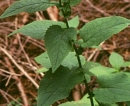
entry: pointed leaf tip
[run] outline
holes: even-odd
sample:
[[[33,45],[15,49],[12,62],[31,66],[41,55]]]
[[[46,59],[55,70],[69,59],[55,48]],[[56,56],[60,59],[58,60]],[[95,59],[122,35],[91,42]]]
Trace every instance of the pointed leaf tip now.
[[[57,5],[56,1],[55,3],[48,2],[50,1],[48,0],[21,0],[19,1],[15,1],[10,7],[6,9],[4,13],[0,16],[0,18],[5,18],[10,16],[15,15],[19,13],[24,12],[33,13],[37,11],[41,11],[45,10],[49,7],[54,6],[52,5]]]
[[[81,37],[83,40],[84,41],[81,46],[85,48],[86,47],[97,46],[102,42],[106,40],[112,36],[114,34],[116,34],[127,27],[129,24],[130,26],[130,20],[119,16],[112,16],[108,17],[98,18],[94,20],[87,23],[81,28],[79,34],[80,32]]]
[[[45,45],[47,49],[48,54],[51,62],[52,68],[53,73],[60,65],[63,60],[68,54],[70,51],[72,47],[70,41],[73,40],[76,35],[77,34],[76,29],[72,28],[61,28],[61,27],[57,25],[54,25],[50,27],[47,31],[45,35]]]
[[[50,70],[47,72],[46,73],[44,77],[41,81],[40,83],[40,87],[38,91],[38,105],[36,106],[49,106],[55,102],[55,101],[66,98],[66,97],[70,95],[69,94],[72,88],[77,84],[81,83],[83,81],[84,77],[83,72],[77,69],[70,70],[67,68],[63,67],[59,67],[55,73],[51,73],[53,72]]]

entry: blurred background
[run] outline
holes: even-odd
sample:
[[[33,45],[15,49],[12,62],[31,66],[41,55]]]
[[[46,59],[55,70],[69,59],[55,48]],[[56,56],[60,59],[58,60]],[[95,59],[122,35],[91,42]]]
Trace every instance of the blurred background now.
[[[18,15],[9,17],[4,19],[0,19],[0,106],[36,106],[37,92],[38,87],[40,81],[44,74],[40,74],[36,72],[37,69],[41,67],[41,66],[34,61],[34,57],[38,56],[46,50],[44,45],[44,41],[40,40],[37,40],[30,37],[18,34],[10,37],[5,37],[9,34],[16,29],[17,29],[29,23],[37,20],[41,20],[50,19],[55,21],[62,20],[62,19],[63,18],[58,15],[59,12],[56,7],[52,7],[47,9],[47,11],[39,12],[37,12],[33,14],[29,14],[24,12],[19,14]],[[78,15],[80,20],[80,24],[79,24],[78,28],[80,28],[86,23],[96,18],[110,16],[114,15],[121,16],[125,17],[130,19],[130,0],[81,0],[82,2],[78,5],[74,7],[72,7],[72,14],[70,18],[70,19]],[[125,60],[130,60],[130,27],[127,27],[127,28],[109,39],[101,44],[101,46],[102,50],[94,49],[89,48],[85,49],[83,55],[85,56],[86,60],[98,62],[105,66],[111,66],[108,62],[108,58],[111,52],[116,52],[120,54],[124,57]],[[5,9],[9,7],[15,0],[0,0],[0,16],[5,10]],[[57,101],[53,106],[56,106],[62,102],[67,101],[65,100],[61,101]]]

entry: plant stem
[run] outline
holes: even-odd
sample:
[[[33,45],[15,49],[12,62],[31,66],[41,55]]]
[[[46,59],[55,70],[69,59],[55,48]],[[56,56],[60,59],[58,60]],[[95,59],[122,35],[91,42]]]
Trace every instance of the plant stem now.
[[[62,13],[64,17],[67,28],[69,28],[69,26],[67,18],[65,18],[65,14],[63,9],[61,9]]]
[[[92,92],[91,92],[89,87],[87,81],[85,80],[85,84],[88,91],[89,99],[90,97],[91,106],[94,106],[93,97],[93,96]],[[78,59],[79,68],[83,68],[81,62],[80,58],[77,47],[76,47],[75,43],[73,43],[73,47],[76,53],[77,61]],[[69,28],[68,20],[67,19],[65,16],[64,10],[62,8],[61,10],[64,17],[67,28]],[[61,0],[59,0],[59,4],[61,8],[62,6]],[[85,79],[85,77],[83,78]]]
[[[65,22],[68,29],[69,27],[69,26],[67,18],[65,18]]]
[[[86,80],[85,80],[85,84],[88,91],[89,99],[90,97],[91,106],[94,106],[93,98],[93,94],[90,90],[90,89]],[[79,54],[77,48],[75,44],[73,44],[74,49],[76,53],[77,59],[79,64],[79,68],[82,68],[82,66]],[[85,77],[83,78],[85,79]]]
[[[61,9],[61,11],[64,17],[67,28],[69,28],[69,26],[67,18],[65,18],[65,14],[63,9]],[[59,4],[61,8],[62,7],[62,3],[61,0],[59,0]]]
[[[61,8],[62,5],[61,0],[59,0],[59,4]]]
[[[90,89],[86,80],[85,79],[85,84],[87,89],[90,100],[91,104],[91,106],[94,106],[93,95],[93,94],[90,90]]]
[[[85,80],[85,84],[88,91],[89,99],[90,97],[91,106],[94,106],[93,98],[93,94],[90,90],[90,89],[86,80]],[[73,44],[74,49],[76,53],[77,59],[79,64],[79,68],[82,68],[82,66],[79,54],[77,48],[75,44]],[[85,79],[85,77],[83,78]]]
[[[74,49],[76,53],[77,59],[79,64],[79,68],[82,68],[82,66],[79,54],[77,48],[75,44],[73,44]]]

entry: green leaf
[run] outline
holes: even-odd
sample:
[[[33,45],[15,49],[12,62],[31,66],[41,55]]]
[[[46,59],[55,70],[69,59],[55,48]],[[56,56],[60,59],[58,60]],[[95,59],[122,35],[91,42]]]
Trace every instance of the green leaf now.
[[[117,33],[124,29],[125,28],[130,24],[130,20],[119,16],[109,16],[111,17],[98,18],[85,24],[80,30],[80,35],[84,42],[81,46],[85,48],[86,47],[97,46],[102,42],[105,40],[106,40],[112,36],[112,35]]]
[[[48,71],[48,69],[44,67],[40,68],[35,72],[40,73],[44,73]]]
[[[100,103],[100,106],[119,106],[116,104],[106,104]]]
[[[17,33],[19,33],[30,36],[31,37],[38,39],[44,39],[44,36],[48,28],[53,25],[59,25],[63,28],[67,27],[66,26],[65,23],[61,22],[57,22],[48,20],[42,20],[38,21],[35,21],[20,28],[21,29],[16,30],[10,34],[9,35],[9,36],[13,35]]]
[[[84,96],[81,100],[77,101],[68,102],[58,105],[61,106],[91,106],[90,99],[87,97],[89,97],[88,94]],[[95,99],[93,99],[94,105],[95,106],[99,106]]]
[[[130,106],[130,101],[129,101],[125,103],[128,105],[126,106]]]
[[[89,72],[89,70],[95,67],[100,66],[102,65],[100,64],[95,62],[87,61],[86,62],[83,66],[84,72],[86,74],[92,75],[90,74],[93,74]]]
[[[83,65],[83,69],[85,80],[89,83],[91,80],[91,76],[94,75],[96,74],[93,74],[93,73],[88,70],[90,70],[96,67],[101,66],[99,63],[89,61],[85,61],[87,62]]]
[[[75,42],[78,46],[82,47],[81,46],[82,42],[83,44],[83,39],[80,39]]]
[[[78,61],[75,53],[74,52],[70,52],[66,57],[61,64],[62,65],[65,67],[69,67],[67,68],[71,69],[75,67],[79,67]],[[85,63],[85,59],[81,54],[80,56],[81,64],[84,65]]]
[[[115,72],[117,72],[117,70],[113,68],[106,67],[102,66],[98,66],[93,68],[92,68],[89,70],[90,74],[91,72],[93,76],[94,75],[98,77],[98,76],[107,74],[111,74]]]
[[[65,5],[64,3],[64,7],[63,5],[61,12],[63,9],[63,12],[62,13],[65,18],[66,18],[70,17],[71,13],[71,8],[69,4],[67,2]],[[64,15],[63,13],[64,11]]]
[[[21,1],[16,1],[8,8],[6,10],[0,17],[0,18],[4,18],[10,16],[15,15],[21,12],[26,12],[33,13],[37,11],[42,11],[47,9],[47,8],[57,4],[56,2],[49,2],[49,0],[19,0]]]
[[[77,16],[68,21],[69,27],[72,27],[77,28],[79,24],[79,17]]]
[[[121,72],[113,74],[108,74],[97,77],[97,83],[98,83],[100,87],[94,90],[95,97],[98,102],[101,103],[109,103],[107,104],[119,102],[129,101],[130,99],[130,79],[125,73]]]
[[[75,37],[77,33],[76,30],[77,29],[71,28],[61,28],[61,27],[57,25],[54,25],[50,27],[47,31],[45,35],[45,45],[50,59],[52,67],[52,71],[54,72],[60,65],[61,63],[71,50],[72,46],[71,43],[71,39],[72,41]]]
[[[69,3],[69,1],[70,1],[70,5],[73,6],[74,6],[80,3],[81,1],[82,0],[61,0],[63,4],[64,3]]]
[[[124,61],[122,56],[114,52],[110,55],[109,60],[110,64],[116,69],[119,70],[121,66],[123,66]]]
[[[122,66],[123,67],[125,67],[130,66],[130,61],[125,61]]]
[[[84,74],[84,77],[88,84],[91,80],[91,76],[87,74]]]
[[[36,62],[40,64],[46,68],[48,69],[52,67],[51,66],[50,60],[48,56],[47,52],[45,52],[40,55],[34,58]]]
[[[61,65],[70,69],[70,70],[75,67],[78,67],[79,66],[77,58],[75,52],[69,52],[69,53],[62,62]],[[48,69],[51,68],[51,65],[49,57],[47,53],[48,52],[45,52],[40,55],[36,57],[35,56],[35,61]],[[85,63],[85,59],[81,54],[80,57],[82,65],[86,64]]]
[[[55,102],[55,101],[66,98],[66,97],[70,95],[69,94],[72,88],[77,84],[78,84],[83,81],[84,77],[83,72],[78,69],[69,70],[68,68],[60,67],[59,67],[55,73],[52,73],[50,69],[48,72],[47,71],[44,77],[41,81],[40,83],[40,87],[38,91],[38,105],[36,106],[49,106]]]

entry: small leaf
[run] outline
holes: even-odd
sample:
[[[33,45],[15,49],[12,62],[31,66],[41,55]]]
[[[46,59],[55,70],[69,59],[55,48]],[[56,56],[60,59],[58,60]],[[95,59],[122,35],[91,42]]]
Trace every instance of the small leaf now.
[[[81,1],[82,0],[61,0],[63,4],[64,3],[69,3],[69,1],[70,1],[70,5],[73,6],[74,6],[80,3]]]
[[[48,20],[41,20],[39,21],[35,21],[20,28],[21,29],[16,30],[10,34],[9,35],[9,36],[13,35],[17,33],[19,33],[30,36],[31,37],[38,39],[44,39],[44,34],[45,36],[46,31],[50,26],[55,25],[59,25],[64,28],[66,27],[65,23],[61,22],[57,22]]]
[[[66,57],[61,64],[62,65],[65,67],[69,68],[70,69],[74,68],[75,67],[79,67],[78,61],[75,53],[74,52],[70,52]],[[85,59],[81,54],[80,56],[81,64],[84,65],[85,63]]]
[[[95,62],[87,61],[86,62],[83,66],[84,72],[86,74],[92,75],[90,74],[93,74],[89,72],[89,70],[95,67],[100,66],[102,65],[100,64]]]
[[[55,25],[54,25],[50,27],[47,31],[45,35],[45,44],[47,51],[48,54],[51,62],[52,68],[53,73],[60,65],[61,63],[68,54],[70,51],[72,47],[71,42],[71,40],[73,40],[77,33],[75,29],[73,28],[67,28],[69,29],[64,28],[64,29],[59,26]]]
[[[102,50],[101,46],[97,45],[99,46],[93,46],[90,48],[96,48],[94,49]]]
[[[47,71],[44,77],[41,81],[40,83],[40,87],[38,91],[38,105],[36,106],[49,106],[55,102],[55,101],[66,98],[66,97],[70,95],[69,94],[72,88],[77,84],[78,84],[83,81],[84,77],[83,73],[81,73],[83,72],[77,69],[69,70],[68,68],[60,67],[59,67],[55,73],[52,73],[50,69],[48,72]]]
[[[62,9],[64,12],[64,14],[63,14],[65,18],[66,18],[70,17],[71,13],[71,8],[69,4],[67,3],[63,5],[65,6],[62,7]]]
[[[86,95],[80,100],[78,101],[67,102],[59,105],[60,106],[91,106],[90,99],[88,97],[90,96]],[[95,99],[93,99],[94,105],[95,106],[99,106]]]
[[[79,34],[80,32],[80,35],[84,42],[81,46],[85,48],[86,47],[97,46],[102,42],[106,40],[112,36],[112,35],[117,33],[124,29],[125,28],[129,25],[130,25],[130,20],[119,16],[109,16],[111,17],[98,18],[94,20],[89,22],[84,26],[81,28]]]
[[[78,67],[79,66],[78,62],[77,57],[76,57],[74,52],[69,52],[69,53],[62,62],[61,65],[70,69],[75,68],[73,67]],[[35,61],[45,67],[49,69],[50,67],[51,69],[51,65],[49,57],[47,53],[48,52],[45,52],[40,55],[36,57],[35,56]],[[81,54],[80,57],[82,65],[85,64],[85,59]]]
[[[85,74],[84,77],[88,84],[91,80],[91,76],[87,74]]]
[[[109,59],[110,64],[116,69],[119,70],[121,66],[123,66],[124,61],[122,56],[118,54],[113,52],[110,56]]]
[[[97,77],[97,83],[98,83],[100,87],[95,89],[94,92],[96,100],[100,103],[109,103],[107,104],[119,102],[129,101],[130,99],[130,78],[122,72],[118,72],[120,73],[108,74]]]
[[[117,71],[116,69],[102,66],[97,66],[95,67],[90,69],[89,72],[93,74],[91,75],[94,75],[98,77],[98,76],[107,74],[111,74]]]
[[[77,16],[68,21],[69,27],[72,27],[77,28],[79,24],[79,17]]]
[[[19,0],[21,1],[16,1],[8,8],[6,10],[0,17],[0,18],[4,18],[10,16],[15,15],[21,12],[26,12],[33,13],[37,11],[41,11],[45,10],[49,7],[54,6],[52,5],[57,5],[57,3],[55,2],[49,2],[49,0]]]
[[[40,55],[36,57],[35,56],[35,61],[43,66],[48,69],[52,67],[51,66],[50,60],[48,56],[47,52],[45,52]]]
[[[76,44],[79,46],[81,46],[83,42],[83,39],[80,39],[76,41]]]
[[[44,67],[40,68],[35,72],[39,73],[43,73],[48,71],[48,69]]]
[[[130,65],[130,61],[125,61],[122,66],[123,67],[129,67]]]

